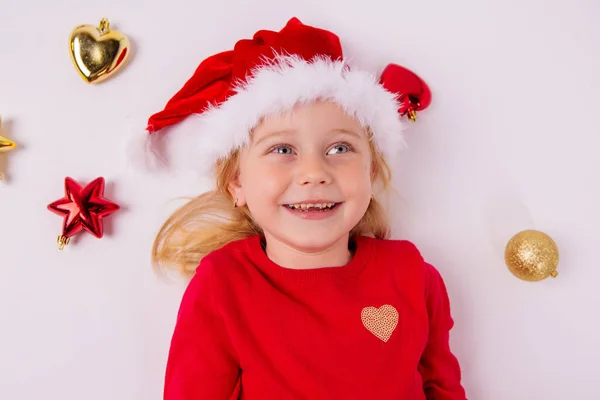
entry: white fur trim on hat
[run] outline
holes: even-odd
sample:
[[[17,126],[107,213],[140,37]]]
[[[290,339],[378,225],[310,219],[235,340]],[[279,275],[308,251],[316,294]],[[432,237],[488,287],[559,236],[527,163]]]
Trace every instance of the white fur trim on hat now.
[[[344,61],[334,61],[325,57],[308,61],[296,56],[281,55],[254,70],[249,81],[236,83],[234,94],[219,106],[212,106],[202,113],[189,116],[180,122],[148,136],[160,135],[161,150],[151,149],[156,139],[145,139],[144,152],[165,153],[169,164],[180,165],[203,173],[211,170],[219,158],[227,156],[231,151],[247,144],[250,131],[267,115],[289,111],[297,105],[318,100],[329,100],[338,104],[348,115],[357,119],[360,124],[371,129],[375,144],[386,158],[392,157],[396,151],[404,147],[403,133],[405,122],[401,120],[397,95],[385,89],[374,75],[364,71],[350,69]]]

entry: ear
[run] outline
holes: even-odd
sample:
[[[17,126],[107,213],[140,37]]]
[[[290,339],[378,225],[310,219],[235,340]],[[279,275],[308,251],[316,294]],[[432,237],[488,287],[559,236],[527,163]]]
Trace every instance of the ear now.
[[[228,190],[235,201],[237,199],[236,207],[240,207],[246,205],[245,195],[243,189],[241,182],[239,172],[235,178],[230,181],[228,186]]]

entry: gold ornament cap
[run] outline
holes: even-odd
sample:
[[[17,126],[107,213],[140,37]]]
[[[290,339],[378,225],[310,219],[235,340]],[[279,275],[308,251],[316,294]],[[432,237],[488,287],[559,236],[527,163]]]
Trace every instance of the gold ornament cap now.
[[[557,268],[559,261],[559,253],[557,245],[551,237],[541,231],[535,230],[524,230],[513,236],[506,245],[505,254],[505,261],[508,268],[515,276],[522,280],[531,282],[540,281],[550,277],[554,278],[558,276]]]

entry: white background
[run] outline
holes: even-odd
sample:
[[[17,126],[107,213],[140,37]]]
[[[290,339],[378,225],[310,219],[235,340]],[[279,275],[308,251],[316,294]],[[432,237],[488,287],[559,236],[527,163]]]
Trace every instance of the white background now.
[[[360,66],[379,70],[388,62],[400,63],[419,73],[431,86],[434,101],[408,133],[409,149],[397,165],[396,184],[403,198],[396,209],[394,236],[413,240],[442,273],[449,288],[456,323],[451,344],[460,362],[470,400],[560,400],[600,398],[597,376],[600,371],[600,302],[598,253],[600,245],[600,132],[598,120],[600,109],[600,4],[594,0],[550,1],[535,0],[373,1],[352,5],[342,0],[185,2],[181,1],[2,1],[0,16],[0,110],[5,122],[2,134],[19,143],[19,149],[0,156],[0,166],[7,179],[0,181],[0,399],[15,400],[160,400],[165,362],[183,282],[160,280],[149,266],[149,251],[156,231],[181,196],[200,194],[207,185],[188,176],[136,176],[125,164],[123,147],[131,128],[143,130],[147,117],[160,109],[191,75],[202,58],[226,49],[260,29],[279,30],[291,16],[340,34],[346,52]],[[123,209],[105,220],[106,236],[100,240],[82,233],[61,252],[54,243],[62,221],[45,207],[62,196],[65,175],[86,183],[101,175],[107,179],[106,197],[119,203]],[[132,42],[133,56],[117,76],[95,87],[82,82],[68,58],[68,35],[74,26],[85,23],[96,25],[102,17],[108,17],[112,28],[126,33]],[[521,282],[509,273],[502,260],[503,245],[518,230],[534,227],[554,237],[561,251],[560,277],[536,283]]]

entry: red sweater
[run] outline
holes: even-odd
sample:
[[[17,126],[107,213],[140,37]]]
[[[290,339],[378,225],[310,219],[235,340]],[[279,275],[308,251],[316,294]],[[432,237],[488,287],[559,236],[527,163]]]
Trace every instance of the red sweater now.
[[[233,399],[256,400],[319,399],[370,400],[465,400],[459,365],[449,347],[449,332],[453,325],[446,288],[437,270],[426,262],[410,242],[357,237],[355,256],[346,266],[301,270],[285,269],[272,262],[263,250],[258,235],[231,243],[205,257],[200,264],[183,297],[174,332],[167,364],[164,400],[225,400]]]

